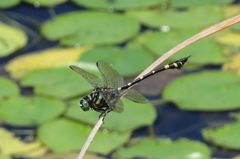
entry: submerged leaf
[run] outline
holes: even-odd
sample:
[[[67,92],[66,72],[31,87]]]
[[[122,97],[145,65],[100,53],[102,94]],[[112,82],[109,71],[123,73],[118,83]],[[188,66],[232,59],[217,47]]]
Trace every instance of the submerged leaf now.
[[[39,51],[29,54],[20,56],[12,60],[7,64],[6,69],[6,70],[10,72],[12,76],[16,78],[20,78],[28,72],[32,70],[45,68],[49,68],[57,66],[71,62],[73,62],[77,61],[83,52],[92,48],[91,46],[87,46],[79,49],[77,48],[69,48],[65,49],[61,48],[49,49],[50,50]]]
[[[120,158],[146,158],[157,159],[161,158],[166,159],[210,159],[211,157],[211,150],[204,144],[200,142],[190,140],[186,139],[180,139],[176,141],[172,141],[168,139],[164,139],[158,138],[160,139],[143,138],[131,144],[127,147],[123,147],[116,152],[116,155]]]
[[[176,103],[179,108],[186,110],[212,111],[223,111],[236,109],[240,108],[240,100],[239,96],[240,90],[240,77],[236,74],[232,72],[212,71],[206,71],[204,72],[196,73],[188,75],[181,77],[167,85],[163,92],[163,99]]]
[[[27,44],[27,35],[22,31],[11,26],[7,25],[3,23],[0,23],[0,57],[8,56],[9,55],[17,50],[21,49],[23,47]]]
[[[240,121],[237,121],[237,122],[227,125],[223,126],[225,127],[216,128],[218,129],[207,128],[202,131],[202,134],[205,140],[214,144],[218,146],[224,147],[224,148],[236,150],[240,150]]]
[[[64,111],[65,107],[64,103],[61,101],[56,99],[43,97],[12,97],[0,101],[0,112],[4,112],[4,115],[0,117],[1,119],[2,120],[8,124],[12,125],[21,126],[30,126],[39,124],[47,121],[53,119],[58,116]]]
[[[38,138],[51,149],[55,152],[62,152],[78,150],[82,147],[87,137],[91,131],[92,128],[70,120],[62,118],[57,120],[51,121],[40,126],[38,130],[37,131]],[[88,150],[89,152],[93,152],[103,154],[107,154],[109,153],[118,147],[122,145],[127,141],[131,134],[130,132],[122,133],[113,132],[109,132],[107,130],[103,131],[98,131]]]

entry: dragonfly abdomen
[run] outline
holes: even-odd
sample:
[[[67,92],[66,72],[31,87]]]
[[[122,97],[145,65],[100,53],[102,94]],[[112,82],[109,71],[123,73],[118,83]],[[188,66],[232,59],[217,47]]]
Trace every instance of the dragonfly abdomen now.
[[[160,72],[170,69],[181,69],[182,67],[187,61],[190,56],[186,57],[185,57],[176,61],[163,66],[155,70],[153,70],[150,72],[134,80],[133,81],[133,82],[127,84],[119,88],[118,89],[118,90],[127,89],[133,86],[139,82],[159,72]]]

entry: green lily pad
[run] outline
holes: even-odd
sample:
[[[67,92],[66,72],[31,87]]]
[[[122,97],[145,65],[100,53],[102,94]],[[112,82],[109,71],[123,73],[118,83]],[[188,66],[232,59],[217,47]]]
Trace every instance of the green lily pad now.
[[[149,27],[155,28],[159,28],[163,26],[167,26],[171,28],[171,29],[175,28],[176,29],[183,28],[187,29],[192,28],[190,29],[197,28],[205,28],[217,23],[221,22],[223,19],[223,11],[221,7],[217,5],[213,5],[211,6],[192,7],[187,10],[188,11],[168,10],[162,10],[159,8],[153,9],[131,10],[126,12],[126,15],[133,17],[139,20],[140,22]]]
[[[205,140],[214,144],[215,145],[223,147],[228,149],[239,150],[240,150],[240,133],[239,135],[240,129],[240,121],[233,123],[220,128],[215,129],[209,128],[203,129],[202,134]]]
[[[154,61],[154,58],[150,53],[139,47],[129,47],[123,48],[111,46],[106,46],[102,47],[98,47],[92,50],[88,51],[81,56],[80,61],[85,62],[95,63],[100,60],[103,60],[108,62],[112,64],[115,70],[116,69],[123,76],[132,76],[137,74],[144,70],[147,67]],[[135,59],[137,60],[132,60]]]
[[[212,111],[223,111],[236,109],[240,109],[240,100],[239,96],[240,84],[240,77],[236,74],[232,72],[214,71],[203,71],[205,72],[196,73],[188,75],[181,77],[174,81],[168,84],[165,88],[163,92],[163,99],[176,103],[179,108],[186,110]]]
[[[20,2],[20,0],[6,0],[8,1],[4,0],[6,1],[3,0],[1,1],[0,2],[0,8],[8,8],[18,5]]]
[[[207,37],[187,47],[180,51],[176,54],[168,59],[170,61],[174,61],[186,56],[192,55],[188,62],[188,64],[193,64],[199,66],[205,65],[208,64],[220,64],[225,63],[227,59],[222,55],[222,51],[218,44],[216,42],[215,43],[211,37]],[[179,31],[171,31],[167,33],[163,33],[155,31],[149,31],[144,33],[139,39],[142,39],[141,43],[149,50],[156,54],[156,55],[161,56],[172,48],[188,38],[199,32],[199,30],[183,30]],[[185,65],[186,68],[189,65]]]
[[[240,120],[240,112],[238,113],[234,113],[233,116],[235,118],[239,120]]]
[[[93,89],[93,87],[79,75],[73,71],[67,66],[68,67],[63,67],[47,69],[37,70],[31,72],[24,76],[21,80],[21,85],[27,87],[34,87],[34,91],[36,94],[47,95],[67,99],[65,98],[69,98],[77,96],[85,93],[88,92]]]
[[[199,6],[210,5],[214,3],[221,4],[228,4],[233,2],[235,0],[200,0],[202,1],[196,0],[181,1],[177,0],[170,0],[171,7],[176,8],[182,8],[186,7]]]
[[[141,104],[132,102],[124,99],[124,112],[122,113],[118,113],[112,112],[107,115],[105,119],[105,123],[101,126],[104,128],[121,132],[132,131],[137,128],[143,126],[152,125],[155,120],[157,116],[156,110],[155,109],[152,104],[149,103],[145,104]],[[70,106],[66,114],[67,117],[92,125],[94,125],[98,119],[98,118],[100,114],[97,112],[92,110],[88,112],[84,112],[81,108],[80,110],[79,103],[78,105],[80,99],[75,99],[70,102]]]
[[[11,159],[13,158],[9,155],[0,154],[0,159]]]
[[[139,138],[137,141],[133,141],[133,144],[130,143],[128,147],[123,147],[119,149],[116,153],[117,158],[149,158],[153,159],[157,158],[170,159],[210,159],[211,151],[206,145],[200,142],[190,140],[186,139],[180,139],[176,141],[172,141],[168,139],[161,139],[144,138],[139,140]]]
[[[92,128],[88,127],[90,126],[85,126],[77,122],[62,118],[57,120],[51,121],[47,123],[42,124],[37,131],[37,137],[46,145],[55,152],[62,152],[78,150],[79,151],[82,147],[90,132]],[[103,154],[107,154],[111,152],[113,150],[122,145],[127,141],[131,134],[130,132],[123,133],[111,132],[110,132],[99,130],[91,143],[90,147],[88,149],[89,152],[93,152]]]
[[[4,57],[9,55],[22,48],[27,44],[27,35],[22,31],[11,26],[7,25],[3,23],[0,23],[0,40],[1,38],[0,45],[0,57]]]
[[[33,0],[25,0],[23,1],[31,4],[36,4],[34,3],[38,2],[40,6],[51,7],[55,6],[55,5],[63,3],[67,1],[68,0],[50,0],[52,1],[46,0],[37,0],[39,1]]]
[[[52,119],[58,116],[63,112],[65,108],[65,104],[61,101],[56,99],[43,97],[12,97],[0,101],[0,112],[5,112],[3,116],[0,117],[1,119],[2,120],[8,124],[12,125],[21,126],[30,126],[42,123]]]
[[[15,83],[12,81],[2,77],[0,77],[0,99],[3,98],[12,96],[16,96],[20,94],[20,90],[16,83]]]
[[[42,28],[42,32],[45,37],[49,40],[59,40],[60,38],[60,43],[64,45],[78,45],[83,46],[81,45],[95,44],[99,45],[112,44],[118,44],[124,42],[138,33],[140,28],[140,24],[134,19],[130,17],[124,16],[114,13],[99,12],[89,11],[83,11],[79,12],[73,12],[61,15],[52,20],[45,23]]]
[[[132,1],[126,0],[117,1],[113,0],[97,0],[99,1],[91,0],[74,0],[72,1],[78,5],[83,6],[89,8],[94,8],[109,9],[109,7],[113,8],[115,10],[121,10],[137,8],[144,8],[148,7],[159,6],[161,2],[165,2],[165,0],[131,0]]]

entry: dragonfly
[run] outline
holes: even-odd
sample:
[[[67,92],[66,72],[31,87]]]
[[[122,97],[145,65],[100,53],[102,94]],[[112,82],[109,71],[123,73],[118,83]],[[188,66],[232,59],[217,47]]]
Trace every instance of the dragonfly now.
[[[122,100],[123,97],[137,103],[147,103],[148,101],[144,96],[137,91],[131,88],[143,80],[148,78],[160,72],[170,69],[181,69],[188,60],[189,56],[175,61],[166,65],[160,67],[140,77],[135,79],[131,83],[124,84],[124,80],[122,76],[112,67],[112,65],[102,60],[98,61],[96,65],[100,73],[100,77],[86,71],[74,65],[70,65],[70,68],[79,74],[89,83],[94,87],[93,91],[88,95],[82,98],[79,103],[82,110],[87,111],[91,109],[101,113],[99,118],[103,116],[103,120],[105,118],[106,114],[112,111],[120,113],[124,111],[124,106]]]

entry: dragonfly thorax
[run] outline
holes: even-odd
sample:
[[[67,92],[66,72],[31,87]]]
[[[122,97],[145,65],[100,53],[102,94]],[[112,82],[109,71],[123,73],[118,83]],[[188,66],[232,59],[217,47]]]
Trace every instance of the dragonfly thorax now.
[[[101,112],[105,112],[109,107],[107,103],[103,97],[102,97],[100,92],[104,90],[98,90],[102,88],[97,88],[93,90],[92,93],[91,93],[87,96],[83,97],[80,101],[80,106],[83,111],[88,111],[90,108],[96,111]]]

